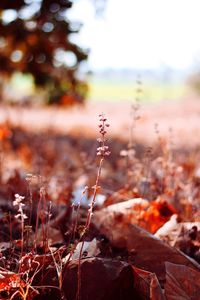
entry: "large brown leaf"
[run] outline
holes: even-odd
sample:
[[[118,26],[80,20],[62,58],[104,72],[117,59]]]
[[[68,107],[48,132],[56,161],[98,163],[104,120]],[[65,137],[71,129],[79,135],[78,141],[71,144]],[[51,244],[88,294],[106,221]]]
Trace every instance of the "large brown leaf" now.
[[[115,210],[114,204],[112,210],[111,206],[104,209],[95,213],[93,217],[93,223],[102,235],[106,236],[114,247],[125,248],[131,253],[134,251],[135,255],[134,260],[134,265],[150,272],[155,273],[160,281],[165,281],[165,262],[168,261],[173,263],[180,264],[188,266],[197,270],[199,269],[199,265],[190,259],[179,251],[167,245],[167,244],[156,238],[145,230],[136,225],[126,222],[125,224],[123,217],[119,212]]]
[[[81,300],[91,299],[98,300],[131,300],[135,299],[142,300],[134,289],[133,280],[133,276],[132,267],[128,263],[110,259],[94,258],[87,258],[81,260],[81,278],[78,279],[81,281],[81,287],[80,292]],[[72,300],[76,299],[78,286],[77,284],[78,282],[77,272],[78,268],[78,260],[73,260],[65,267],[63,275],[63,284],[62,288],[67,300]]]

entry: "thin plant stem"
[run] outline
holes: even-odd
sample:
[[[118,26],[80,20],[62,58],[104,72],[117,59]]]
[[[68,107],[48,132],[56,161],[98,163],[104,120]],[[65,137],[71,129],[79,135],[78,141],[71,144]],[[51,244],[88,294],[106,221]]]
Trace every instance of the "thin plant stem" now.
[[[86,237],[86,233],[88,232],[90,225],[96,198],[99,187],[100,175],[101,175],[102,167],[103,162],[105,157],[110,155],[109,147],[106,145],[106,141],[107,141],[105,137],[106,133],[107,133],[105,129],[110,126],[108,123],[106,123],[107,120],[103,114],[102,113],[99,117],[100,124],[99,125],[100,130],[101,138],[98,139],[99,144],[100,142],[100,147],[97,148],[97,156],[100,156],[100,159],[97,173],[96,180],[94,187],[93,186],[94,190],[92,198],[91,203],[89,206],[85,227],[82,237],[82,242],[79,255],[78,266],[78,271],[77,275],[78,279],[77,288],[77,292],[76,299],[81,300],[81,259],[84,247],[84,245]]]

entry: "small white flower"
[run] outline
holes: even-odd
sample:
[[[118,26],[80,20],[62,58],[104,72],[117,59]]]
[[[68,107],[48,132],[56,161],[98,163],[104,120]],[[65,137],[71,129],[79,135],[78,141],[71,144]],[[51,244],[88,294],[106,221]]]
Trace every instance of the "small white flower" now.
[[[20,219],[23,220],[28,218],[24,213],[20,213],[16,215],[15,216],[16,219]]]
[[[22,199],[23,200],[26,198],[23,196],[18,195],[20,194],[15,194],[15,200],[13,201],[13,205],[16,206],[18,206],[18,212],[19,212],[15,217],[15,218],[20,219],[22,220],[20,221],[25,221],[23,220],[28,218],[23,212],[23,208],[25,205],[26,204],[22,203]]]
[[[16,206],[20,204],[22,200],[26,199],[25,198],[24,196],[20,196],[19,194],[15,194],[15,200],[13,201],[13,205]]]

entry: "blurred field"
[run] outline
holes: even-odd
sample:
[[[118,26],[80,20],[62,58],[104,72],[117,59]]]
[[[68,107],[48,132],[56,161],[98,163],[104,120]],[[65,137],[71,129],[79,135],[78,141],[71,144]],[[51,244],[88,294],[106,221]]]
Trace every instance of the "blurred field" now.
[[[95,101],[113,101],[111,102],[117,101],[126,100],[124,101],[135,99],[137,86],[134,80],[123,80],[99,79],[94,77],[91,80],[89,85],[90,89],[89,98]],[[141,100],[145,102],[156,102],[164,100],[175,100],[180,99],[187,96],[189,92],[189,87],[183,83],[178,82],[172,83],[166,83],[146,82],[142,87],[142,93]]]
[[[137,85],[132,76],[122,78],[121,73],[120,76],[92,76],[89,81],[90,83],[90,94],[84,105],[67,108],[63,107],[38,107],[37,103],[40,98],[37,94],[34,97],[33,107],[25,107],[27,106],[17,107],[1,106],[0,113],[0,121],[7,120],[13,124],[33,131],[54,130],[65,134],[74,133],[82,135],[92,135],[94,138],[97,133],[97,120],[100,113],[105,113],[110,121],[111,127],[110,136],[117,136],[121,139],[128,140],[130,132],[131,118],[131,107],[137,95]],[[137,141],[147,144],[152,146],[156,141],[157,137],[155,133],[155,124],[158,124],[161,136],[169,137],[169,129],[172,128],[175,142],[175,144],[185,146],[198,144],[200,139],[200,124],[199,120],[200,112],[200,100],[192,95],[188,86],[182,81],[161,82],[154,80],[149,80],[146,85],[145,79],[141,84],[140,105],[139,114],[140,118],[137,122],[134,131],[134,135]],[[11,86],[7,87],[11,98],[20,97],[21,103],[28,103],[29,98],[25,96],[26,92],[31,93],[35,93],[31,83],[31,78],[17,74],[13,79]]]
[[[130,76],[125,75],[124,78],[121,73],[120,76],[104,76],[106,77],[95,75],[91,76],[88,81],[89,85],[89,90],[88,99],[89,99],[95,102],[109,102],[132,101],[137,97],[136,92],[138,87],[136,83],[136,76]],[[155,80],[145,79],[141,81],[141,95],[140,100],[145,103],[159,102],[164,100],[171,101],[188,98],[191,93],[191,88],[182,80],[163,81],[159,79]],[[7,94],[9,95],[9,99],[11,98],[18,99],[23,102],[23,98],[30,97],[28,96],[34,95],[34,99],[38,102],[35,96],[35,91],[33,82],[33,78],[31,76],[23,75],[19,73],[15,73],[10,83],[7,88]],[[40,89],[39,93],[40,93],[42,97],[42,90]]]
[[[132,102],[124,101],[114,103],[108,102],[88,101],[85,106],[81,107],[64,108],[60,107],[14,107],[2,106],[0,110],[0,122],[7,120],[13,124],[32,131],[42,132],[48,130],[53,130],[65,134],[75,134],[83,136],[91,136],[95,138],[98,134],[98,130],[97,126],[98,120],[98,115],[103,112],[108,118],[111,126],[109,132],[110,137],[116,136],[124,140],[128,140],[130,132],[131,118],[131,108]],[[195,98],[190,98],[177,101],[164,101],[157,103],[144,103],[140,105],[139,114],[140,118],[137,122],[134,131],[134,135],[136,140],[152,147],[158,138],[155,132],[155,123],[159,126],[160,135],[169,139],[169,130],[172,129],[173,133],[173,138],[175,146],[182,145],[188,147],[198,145],[200,138],[200,124],[199,120],[200,114],[200,100]]]

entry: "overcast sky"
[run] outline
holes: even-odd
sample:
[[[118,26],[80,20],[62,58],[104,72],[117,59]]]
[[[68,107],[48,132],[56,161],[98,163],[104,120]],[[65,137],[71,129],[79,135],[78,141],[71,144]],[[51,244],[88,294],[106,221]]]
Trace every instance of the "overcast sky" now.
[[[70,20],[80,20],[84,23],[80,35],[73,39],[80,45],[91,49],[89,61],[89,67],[93,69],[116,68],[156,68],[160,66],[166,65],[173,68],[184,69],[190,67],[200,60],[200,0],[107,0],[107,6],[103,18],[95,18],[94,8],[89,0],[75,0],[74,8],[69,14]]]

